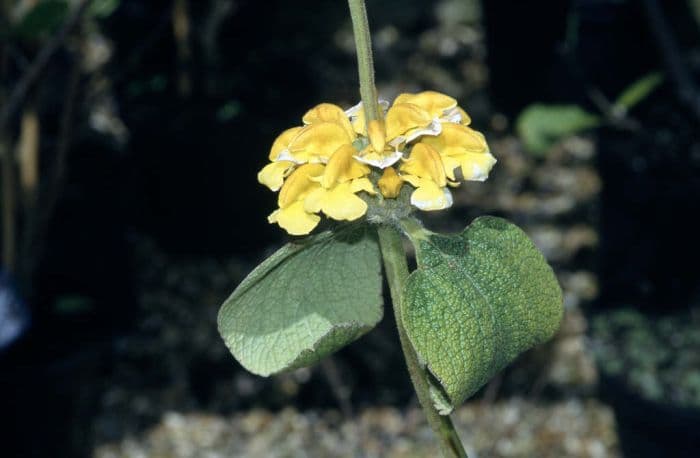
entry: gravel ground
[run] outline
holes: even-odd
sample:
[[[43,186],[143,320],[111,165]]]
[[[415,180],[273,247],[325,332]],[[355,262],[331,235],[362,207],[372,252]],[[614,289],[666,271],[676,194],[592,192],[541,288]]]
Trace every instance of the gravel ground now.
[[[354,419],[346,420],[336,411],[310,411],[302,413],[290,408],[277,413],[261,410],[225,417],[202,413],[166,413],[159,424],[139,437],[130,437],[118,442],[96,448],[94,458],[191,458],[248,457],[292,458],[333,457],[416,457],[437,456],[438,452],[433,436],[420,410],[414,408],[403,411],[391,407],[363,409]],[[457,410],[454,420],[471,458],[502,457],[585,457],[598,458],[619,456],[613,415],[609,408],[595,401],[570,400],[549,405],[542,405],[516,398],[492,404],[472,403]]]

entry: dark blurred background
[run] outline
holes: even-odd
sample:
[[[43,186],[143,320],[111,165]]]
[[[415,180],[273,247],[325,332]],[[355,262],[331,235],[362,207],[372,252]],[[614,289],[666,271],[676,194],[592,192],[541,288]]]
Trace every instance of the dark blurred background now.
[[[266,222],[277,198],[255,181],[273,139],[315,104],[326,100],[349,108],[359,98],[351,28],[346,3],[326,1],[166,0],[1,0],[0,7],[0,139],[2,250],[0,281],[0,410],[8,423],[1,429],[4,456],[425,456],[432,444],[424,435],[389,315],[375,331],[319,366],[265,380],[246,373],[229,354],[215,331],[218,306],[252,267],[286,240],[284,232]],[[567,317],[555,341],[530,353],[498,377],[457,415],[471,450],[485,456],[692,456],[699,442],[693,430],[700,424],[700,288],[697,271],[700,243],[694,218],[700,209],[700,45],[700,2],[694,0],[408,1],[368,0],[379,92],[389,101],[399,93],[433,89],[455,96],[485,134],[499,163],[486,183],[466,183],[456,192],[454,210],[426,216],[429,227],[456,231],[483,212],[504,216],[524,227],[554,266],[564,288]],[[208,442],[191,431],[213,433]]]

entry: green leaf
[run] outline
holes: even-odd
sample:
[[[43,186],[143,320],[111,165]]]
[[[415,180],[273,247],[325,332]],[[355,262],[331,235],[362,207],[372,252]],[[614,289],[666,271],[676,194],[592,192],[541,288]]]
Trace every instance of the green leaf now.
[[[94,16],[98,18],[103,19],[108,17],[120,6],[121,0],[93,0],[89,8],[88,12]]]
[[[382,319],[380,256],[376,233],[372,228],[364,225],[359,227],[355,226],[337,233],[327,232],[284,246],[252,271],[225,302],[219,312],[218,321],[219,331],[235,358],[249,371],[264,376],[317,363],[322,358],[348,344],[374,327]]]
[[[527,107],[518,117],[516,121],[516,127],[518,134],[522,139],[527,150],[537,155],[544,154],[550,147],[563,138],[600,125],[601,121],[600,117],[590,113],[575,105],[554,105],[534,104]]]
[[[64,21],[69,11],[69,5],[67,1],[53,0],[39,2],[30,10],[26,13],[19,23],[15,27],[14,31],[20,37],[26,39],[33,39],[38,38],[42,35],[55,31]]]
[[[626,88],[618,97],[614,105],[619,109],[627,111],[643,100],[657,87],[662,83],[663,79],[662,75],[657,72],[653,72],[639,79]]]
[[[433,400],[440,400],[442,394],[454,407],[472,395],[492,377],[524,351],[549,339],[557,330],[563,313],[561,289],[550,266],[522,230],[502,218],[482,217],[477,219],[460,234],[447,236],[425,232],[411,234],[416,250],[418,267],[408,278],[402,303],[403,320],[409,339],[440,387],[434,387]],[[436,403],[442,414],[448,411],[444,399]]]

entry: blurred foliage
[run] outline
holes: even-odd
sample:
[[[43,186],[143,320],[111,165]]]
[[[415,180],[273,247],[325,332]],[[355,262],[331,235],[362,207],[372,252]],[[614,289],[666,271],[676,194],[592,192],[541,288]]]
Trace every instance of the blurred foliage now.
[[[663,78],[661,74],[657,72],[653,72],[639,79],[624,89],[615,102],[615,109],[623,110],[627,111],[645,99],[655,89],[663,82]]]
[[[698,26],[700,27],[700,0],[688,0],[688,3],[691,11]]]
[[[543,155],[556,143],[566,137],[600,126],[607,120],[614,122],[624,118],[627,112],[649,96],[663,81],[663,76],[657,72],[653,72],[638,79],[624,89],[611,106],[608,113],[600,115],[591,113],[576,105],[549,105],[536,103],[525,108],[518,117],[516,121],[517,132],[529,152],[537,156]]]
[[[52,307],[57,314],[66,315],[78,314],[90,312],[94,307],[93,300],[87,296],[77,295],[69,295],[59,296]]]
[[[92,15],[98,18],[105,18],[110,16],[121,4],[121,0],[92,0],[91,4],[88,11]]]
[[[595,317],[592,328],[595,354],[603,371],[612,376],[621,378],[642,396],[651,400],[669,402],[683,406],[700,407],[700,333],[700,309],[695,309],[685,314],[663,317],[659,319],[645,316],[635,309],[621,309]]]
[[[14,34],[23,39],[37,39],[54,32],[64,21],[69,11],[69,2],[62,0],[46,0],[38,3],[25,14],[14,27]]]
[[[60,26],[64,23],[71,9],[71,2],[67,0],[44,0],[37,3],[18,18],[17,22],[11,29],[10,34],[22,40],[35,40],[43,38],[57,31]],[[91,0],[87,10],[88,15],[101,19],[108,17],[120,6],[122,0]]]
[[[231,120],[240,114],[242,110],[242,106],[240,101],[236,100],[230,100],[220,107],[217,113],[216,117],[219,122],[226,122]]]
[[[461,24],[478,24],[482,19],[481,3],[477,0],[447,0],[438,3],[435,7],[435,14],[440,22],[448,26],[455,26]]]
[[[587,129],[598,127],[602,122],[600,117],[586,111],[575,105],[556,105],[534,104],[527,107],[518,117],[516,121],[516,127],[518,134],[524,143],[527,150],[536,155],[543,155],[552,146],[562,138],[575,134]]]

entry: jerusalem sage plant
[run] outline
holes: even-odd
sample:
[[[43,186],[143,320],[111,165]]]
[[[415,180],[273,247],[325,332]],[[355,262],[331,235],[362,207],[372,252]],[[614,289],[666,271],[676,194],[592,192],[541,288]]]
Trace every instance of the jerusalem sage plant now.
[[[504,219],[486,216],[475,219],[461,234],[446,235],[429,232],[414,215],[414,210],[435,211],[452,206],[451,188],[463,181],[484,181],[495,163],[483,135],[470,127],[470,118],[452,97],[431,91],[399,95],[391,105],[377,98],[366,12],[363,0],[349,0],[359,66],[361,103],[346,110],[325,102],[305,113],[301,125],[282,132],[273,143],[267,164],[258,175],[259,182],[278,193],[278,208],[267,218],[295,236],[308,236],[320,222],[321,214],[339,222],[329,230],[288,243],[250,273],[221,307],[218,319],[219,331],[236,359],[249,371],[264,376],[311,365],[371,330],[383,316],[381,259],[389,288],[401,345],[416,393],[446,457],[467,456],[448,415],[522,352],[550,338],[558,328],[562,313],[562,293],[551,268],[527,236],[517,227]],[[407,236],[415,248],[417,268],[409,274],[402,236]]]

